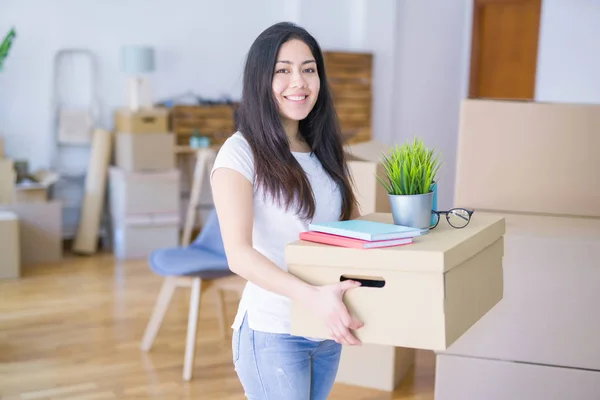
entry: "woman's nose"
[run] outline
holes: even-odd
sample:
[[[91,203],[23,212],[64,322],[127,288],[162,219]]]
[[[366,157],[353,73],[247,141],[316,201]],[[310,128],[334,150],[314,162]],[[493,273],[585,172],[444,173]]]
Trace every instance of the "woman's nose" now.
[[[306,82],[304,78],[301,73],[293,73],[292,77],[291,86],[292,87],[299,87],[301,88],[306,86]]]

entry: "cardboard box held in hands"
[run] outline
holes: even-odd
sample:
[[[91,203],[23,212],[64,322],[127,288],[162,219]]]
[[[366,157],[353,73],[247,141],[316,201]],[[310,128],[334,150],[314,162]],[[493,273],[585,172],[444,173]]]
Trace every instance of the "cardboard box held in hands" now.
[[[465,228],[454,229],[447,223],[441,223],[427,235],[416,237],[411,245],[366,250],[331,246],[298,240],[286,246],[285,257],[289,272],[310,285],[331,285],[347,279],[364,281],[361,287],[350,289],[344,295],[344,301],[350,313],[363,322],[364,326],[353,333],[364,343],[440,351],[445,350],[466,332],[502,299],[504,294],[503,270],[505,218],[478,214]],[[328,339],[330,334],[323,320],[299,303],[291,301],[291,334]],[[393,223],[390,213],[377,213],[360,217],[371,221]]]

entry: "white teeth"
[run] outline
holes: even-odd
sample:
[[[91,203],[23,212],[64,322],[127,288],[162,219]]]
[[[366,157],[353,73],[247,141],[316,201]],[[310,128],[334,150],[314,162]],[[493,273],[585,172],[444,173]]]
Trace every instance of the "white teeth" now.
[[[295,101],[299,101],[303,100],[308,96],[287,96],[285,97],[289,100]]]

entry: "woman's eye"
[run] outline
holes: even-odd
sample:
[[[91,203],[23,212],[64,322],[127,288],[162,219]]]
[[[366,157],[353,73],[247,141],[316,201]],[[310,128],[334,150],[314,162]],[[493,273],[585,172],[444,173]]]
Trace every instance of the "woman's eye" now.
[[[285,73],[288,71],[285,69],[280,69],[275,72],[277,73]]]
[[[313,68],[307,68],[309,69],[305,69],[304,72],[313,73],[315,72],[315,69]]]

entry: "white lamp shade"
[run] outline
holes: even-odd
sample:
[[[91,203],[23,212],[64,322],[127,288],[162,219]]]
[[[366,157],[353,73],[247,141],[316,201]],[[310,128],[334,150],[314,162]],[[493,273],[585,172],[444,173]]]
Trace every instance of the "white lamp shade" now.
[[[126,73],[131,74],[137,74],[153,72],[155,68],[154,48],[142,46],[124,46],[121,51],[122,70]]]

